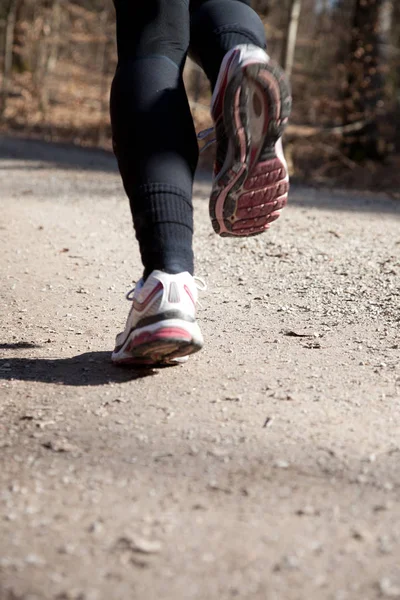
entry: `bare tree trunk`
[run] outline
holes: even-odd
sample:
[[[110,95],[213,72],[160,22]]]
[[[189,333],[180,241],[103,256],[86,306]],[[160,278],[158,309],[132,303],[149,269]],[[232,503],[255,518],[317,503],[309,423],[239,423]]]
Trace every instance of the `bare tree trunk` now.
[[[51,20],[50,9],[46,9],[45,16],[44,14],[40,35],[40,42],[38,50],[38,55],[35,76],[36,89],[39,101],[39,108],[44,119],[46,114],[48,105],[48,88],[46,79],[49,50],[49,44],[48,39],[51,32]]]
[[[299,22],[301,10],[302,0],[290,0],[287,25],[282,47],[282,54],[281,61],[288,77],[290,78],[292,74],[293,68]]]
[[[35,71],[35,81],[39,102],[39,107],[43,117],[46,118],[49,102],[49,74],[55,66],[58,52],[59,34],[60,4],[60,0],[52,0],[45,10],[42,23],[38,53],[37,63]]]
[[[29,65],[25,55],[25,39],[24,16],[24,9],[26,8],[27,0],[21,0],[17,1],[16,18],[14,33],[12,64],[13,72],[22,73],[28,70]]]
[[[100,146],[104,144],[106,136],[104,125],[105,118],[108,113],[108,97],[107,97],[109,85],[108,84],[109,56],[109,48],[110,42],[107,37],[107,26],[110,14],[109,8],[107,7],[102,12],[100,16],[101,31],[101,35],[105,36],[102,44],[98,46],[97,61],[98,69],[101,74],[100,93],[100,106],[99,123],[97,135],[97,144]]]
[[[364,126],[355,133],[345,137],[344,144],[347,153],[353,160],[374,159],[381,158],[387,154],[388,145],[380,127],[380,116],[384,113],[386,106],[386,92],[385,87],[388,68],[387,59],[388,37],[390,32],[392,9],[393,5],[391,0],[356,0],[353,22],[350,56],[348,63],[346,96],[345,105],[345,124],[350,124],[356,122],[364,122]]]
[[[0,119],[2,119],[4,115],[6,107],[9,91],[9,87],[12,68],[12,61],[14,37],[18,0],[10,0],[6,14],[6,24],[3,54],[4,58],[1,96],[0,115]]]
[[[46,65],[46,74],[52,73],[56,66],[58,58],[60,41],[61,15],[61,0],[54,0],[52,9],[51,26],[51,38],[47,62]]]

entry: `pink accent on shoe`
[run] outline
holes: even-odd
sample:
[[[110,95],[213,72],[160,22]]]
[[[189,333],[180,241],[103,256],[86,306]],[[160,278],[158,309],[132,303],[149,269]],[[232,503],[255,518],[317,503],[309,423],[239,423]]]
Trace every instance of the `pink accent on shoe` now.
[[[223,112],[223,105],[225,90],[227,85],[230,67],[238,52],[239,51],[234,51],[227,60],[225,65],[221,66],[224,70],[223,78],[221,83],[217,81],[216,87],[218,87],[218,94],[215,99],[213,103],[212,108],[213,117],[215,122],[220,118]]]
[[[181,328],[175,327],[165,327],[153,332],[144,332],[133,338],[131,342],[128,345],[125,351],[129,353],[134,351],[139,348],[161,340],[165,341],[169,340],[173,343],[184,341],[185,342],[189,342],[193,339],[190,333]]]
[[[196,307],[196,302],[188,286],[184,285],[184,288],[191,300],[194,306]]]
[[[249,190],[256,188],[259,189],[268,185],[269,186],[286,178],[286,170],[282,162],[279,158],[273,158],[272,160],[257,163],[252,169],[244,185],[244,189]]]
[[[155,339],[168,339],[172,338],[174,339],[178,338],[180,340],[191,341],[192,337],[189,332],[185,331],[183,328],[175,327],[165,327],[160,330],[154,333],[153,335]]]
[[[224,217],[223,213],[225,200],[229,192],[242,175],[246,168],[245,160],[246,154],[246,141],[243,127],[240,120],[239,111],[239,103],[241,90],[239,87],[235,95],[235,105],[234,116],[237,129],[237,134],[240,144],[241,153],[240,156],[242,167],[236,174],[232,173],[232,177],[228,184],[224,188],[219,195],[215,207],[215,214],[220,226],[220,234],[228,231],[224,224]]]
[[[134,308],[139,312],[143,312],[148,305],[163,288],[163,285],[160,281],[153,289],[150,294],[146,297],[144,301],[140,302],[135,298],[132,300]]]

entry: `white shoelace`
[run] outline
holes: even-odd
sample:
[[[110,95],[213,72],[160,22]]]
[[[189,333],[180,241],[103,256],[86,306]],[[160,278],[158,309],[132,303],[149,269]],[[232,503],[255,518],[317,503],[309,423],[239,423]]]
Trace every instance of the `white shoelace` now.
[[[198,290],[203,292],[207,290],[207,285],[204,279],[200,277],[196,276],[193,276],[193,279]],[[133,301],[133,296],[138,284],[141,284],[140,288],[141,287],[143,286],[143,281],[142,279],[135,283],[135,287],[128,291],[125,297],[129,301]],[[201,304],[198,300],[197,304],[202,308]]]
[[[196,276],[193,277],[193,278],[197,288],[200,291],[206,291],[207,289],[207,285],[204,279],[200,277]]]
[[[136,289],[139,284],[141,288],[144,284],[143,279],[138,280],[140,281],[134,282],[134,287],[130,290],[127,292],[125,296],[128,301],[133,301],[133,296]]]
[[[201,131],[197,134],[197,138],[199,142],[201,142],[205,141],[205,143],[200,149],[200,154],[201,154],[209,147],[216,142],[215,131],[214,126],[209,128]],[[212,134],[214,134],[213,138],[207,141],[206,142],[207,138]]]

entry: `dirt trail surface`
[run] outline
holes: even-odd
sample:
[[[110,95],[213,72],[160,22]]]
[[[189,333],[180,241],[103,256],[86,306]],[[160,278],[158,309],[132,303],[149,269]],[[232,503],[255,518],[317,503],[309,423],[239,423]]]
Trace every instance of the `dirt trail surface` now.
[[[0,368],[0,600],[190,600],[260,599],[265,600],[362,600],[400,597],[400,295],[400,204],[387,198],[293,187],[290,205],[268,234],[246,240],[220,239],[213,233],[208,217],[208,182],[197,182],[195,188],[197,274],[207,281],[198,315],[207,345],[184,366],[144,372],[113,367],[109,361],[115,335],[124,324],[130,304],[123,298],[141,272],[128,206],[112,158],[107,155],[3,138],[0,142],[1,315]]]

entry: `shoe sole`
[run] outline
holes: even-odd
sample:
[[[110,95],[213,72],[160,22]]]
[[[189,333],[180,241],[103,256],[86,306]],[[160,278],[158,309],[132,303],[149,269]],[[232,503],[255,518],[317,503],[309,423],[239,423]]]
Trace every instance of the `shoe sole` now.
[[[223,113],[225,130],[230,146],[228,153],[232,158],[222,169],[215,182],[210,200],[209,211],[213,227],[216,233],[222,236],[250,236],[259,234],[268,229],[271,223],[279,217],[279,211],[286,205],[289,186],[289,182],[286,161],[277,152],[277,142],[281,138],[291,112],[291,97],[290,86],[282,69],[271,61],[267,63],[256,63],[245,66],[230,81],[225,92]]]
[[[200,350],[204,344],[199,327],[196,323],[162,322],[151,326],[134,329],[130,334],[122,347],[112,354],[112,362],[117,365],[155,366],[174,365],[184,362],[182,359]]]

